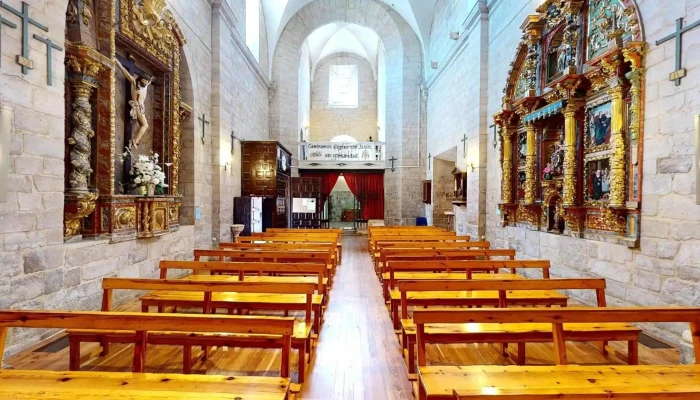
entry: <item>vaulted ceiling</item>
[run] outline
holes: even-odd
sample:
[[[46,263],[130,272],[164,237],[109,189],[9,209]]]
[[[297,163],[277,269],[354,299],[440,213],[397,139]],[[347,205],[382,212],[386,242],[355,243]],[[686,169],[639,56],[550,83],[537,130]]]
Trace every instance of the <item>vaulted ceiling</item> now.
[[[316,30],[307,38],[311,62],[312,79],[317,65],[321,60],[328,56],[338,53],[347,53],[354,54],[367,60],[371,66],[376,78],[377,68],[377,53],[379,50],[379,37],[373,30],[354,24],[348,24],[339,22],[328,24]]]
[[[436,0],[381,0],[392,8],[405,19],[408,24],[412,27],[422,44],[424,55],[429,47],[430,32]],[[269,44],[269,49],[270,65],[272,65],[272,61],[277,43],[285,26],[298,11],[308,4],[316,0],[261,0],[264,12]],[[328,54],[332,54],[335,52],[341,52],[344,50],[334,51],[333,47],[328,47]],[[342,45],[342,41],[339,40],[335,42]]]

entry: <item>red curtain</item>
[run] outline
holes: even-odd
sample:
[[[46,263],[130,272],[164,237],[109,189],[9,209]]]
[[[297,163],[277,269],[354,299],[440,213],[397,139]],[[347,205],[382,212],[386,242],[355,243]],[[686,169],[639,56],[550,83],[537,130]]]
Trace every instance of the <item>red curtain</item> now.
[[[360,203],[362,210],[362,219],[368,220],[371,219],[384,219],[384,173],[366,173],[344,172],[343,175],[350,189]]]
[[[315,172],[309,173],[305,172],[301,175],[304,177],[315,178],[321,178],[322,180],[321,190],[324,201],[327,199],[333,189],[339,178],[341,173],[334,171],[330,171],[321,173]]]

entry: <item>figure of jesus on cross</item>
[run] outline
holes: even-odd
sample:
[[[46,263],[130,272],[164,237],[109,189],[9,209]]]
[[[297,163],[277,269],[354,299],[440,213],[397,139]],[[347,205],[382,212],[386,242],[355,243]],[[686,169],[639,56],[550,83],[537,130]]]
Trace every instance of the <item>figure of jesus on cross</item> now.
[[[130,145],[133,149],[138,149],[139,143],[149,126],[145,114],[145,103],[149,87],[153,81],[154,77],[147,79],[136,74],[132,75],[115,57],[115,61],[117,66],[131,84],[131,99],[129,102],[131,109],[130,114],[132,119],[136,119],[139,124],[139,128],[131,142]]]

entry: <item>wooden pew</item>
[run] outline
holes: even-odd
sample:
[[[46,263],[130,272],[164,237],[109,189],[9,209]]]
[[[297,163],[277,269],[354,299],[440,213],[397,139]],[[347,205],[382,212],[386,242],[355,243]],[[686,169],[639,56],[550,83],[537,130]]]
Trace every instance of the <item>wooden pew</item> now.
[[[550,260],[482,260],[460,261],[428,261],[396,261],[388,264],[389,272],[382,274],[382,282],[384,297],[387,302],[390,297],[389,290],[394,290],[397,282],[409,280],[456,280],[473,279],[472,272],[494,272],[493,276],[479,274],[478,279],[503,279],[516,273],[516,269],[541,269],[543,279],[550,279]],[[498,274],[501,269],[508,269],[511,275]]]
[[[431,226],[424,227],[406,226],[399,227],[368,227],[368,250],[371,250],[370,241],[377,235],[385,235],[395,233],[399,235],[407,233],[415,233],[417,235],[443,233],[450,234],[454,232],[449,232],[444,229]]]
[[[0,314],[0,358],[3,353],[9,328],[76,329],[88,329],[111,330],[115,327],[136,332],[132,370],[136,372],[143,372],[146,359],[146,344],[151,333],[164,331],[185,334],[190,332],[271,335],[282,338],[282,357],[281,378],[257,377],[241,378],[240,385],[223,383],[224,378],[209,377],[202,379],[195,377],[181,378],[177,375],[172,375],[176,382],[182,382],[182,392],[197,390],[202,395],[210,391],[219,392],[229,390],[233,393],[254,393],[258,386],[263,390],[280,395],[271,398],[286,399],[289,388],[289,367],[288,362],[294,325],[294,318],[272,317],[155,314],[130,313],[2,310]],[[43,371],[4,371],[0,372],[0,397],[7,398],[40,399],[56,399],[65,397],[51,397],[52,393],[72,392],[72,398],[82,398],[76,390],[85,390],[84,396],[92,389],[104,393],[105,387],[112,387],[110,393],[115,393],[125,382],[121,377],[134,384],[128,388],[135,391],[133,399],[148,399],[147,392],[155,390],[180,390],[180,385],[161,385],[165,375],[94,372],[78,372],[66,373]],[[276,382],[279,390],[272,390],[271,382]],[[41,395],[35,398],[29,395],[33,390]],[[226,381],[238,381],[238,377],[227,377]],[[72,376],[76,378],[74,384],[69,384]],[[140,391],[144,391],[144,397],[137,397]],[[212,398],[233,398],[227,395]],[[4,397],[16,392],[18,396]],[[104,396],[89,398],[110,398]],[[61,377],[53,381],[51,377]],[[30,383],[30,378],[37,381]]]
[[[461,261],[483,259],[489,260],[493,257],[505,257],[514,261],[516,253],[514,249],[479,249],[463,250],[441,249],[434,250],[422,249],[408,250],[402,249],[398,250],[388,249],[381,252],[380,263],[377,267],[379,269],[377,272],[380,279],[389,269],[388,263],[400,261],[426,261],[433,260],[456,261]]]
[[[498,307],[505,307],[505,293],[501,290],[496,289],[508,281],[488,279],[490,280],[440,281],[441,280],[405,281],[399,283],[398,298],[397,291],[390,291],[391,313],[395,331],[400,328],[399,309],[401,309],[401,319],[408,319],[408,306],[420,307],[439,306]],[[543,305],[550,306],[566,306],[569,298],[553,289],[545,289],[543,290],[520,290],[508,294],[508,304],[527,306]],[[484,288],[482,289],[466,289],[468,288]],[[547,283],[551,280],[543,280]]]
[[[246,399],[255,400],[288,400],[289,380],[285,378],[216,375],[146,374],[140,373],[98,372],[24,371],[2,370],[0,374],[0,398],[17,400],[58,399],[111,399],[148,400],[181,399],[234,400]]]
[[[302,243],[331,244],[335,243],[337,247],[337,252],[336,256],[338,260],[338,264],[342,263],[342,236],[334,234],[315,235],[303,234],[266,234],[256,233],[251,236],[242,236],[238,238],[240,243],[258,243],[262,242],[271,243]]]
[[[437,250],[452,251],[475,250],[480,250],[490,249],[490,242],[471,242],[467,240],[463,241],[452,240],[444,241],[434,241],[416,242],[412,241],[404,242],[398,242],[394,240],[387,242],[379,240],[375,242],[376,252],[372,254],[375,265],[375,270],[379,270],[379,266],[384,252],[388,254],[404,254],[417,253],[425,251]]]
[[[290,345],[299,352],[299,380],[303,382],[306,359],[304,355],[311,352],[311,316],[315,284],[284,284],[245,282],[229,282],[217,280],[200,280],[196,281],[164,279],[118,278],[104,278],[102,284],[103,292],[102,311],[110,312],[114,290],[128,290],[157,291],[142,297],[142,311],[148,312],[149,302],[143,299],[148,298],[158,306],[160,312],[173,303],[189,302],[184,307],[201,307],[204,314],[215,313],[216,306],[221,304],[216,295],[234,295],[238,293],[272,293],[296,302],[292,297],[298,294],[306,299],[304,303],[305,319],[304,323],[295,322]],[[183,345],[183,372],[187,374],[191,373],[192,360],[191,349],[193,345],[205,347],[205,359],[208,346],[259,347],[279,348],[281,343],[274,338],[245,335],[196,335],[190,332],[185,334],[176,335],[171,332],[158,332],[150,335],[147,344],[176,345]],[[102,356],[109,354],[109,343],[135,343],[137,333],[120,327],[112,330],[68,330],[70,349],[70,370],[78,370],[80,366],[80,344],[84,342],[99,342],[102,346]],[[320,306],[314,310],[314,321],[319,318]],[[286,365],[288,375],[288,353]],[[169,300],[157,300],[164,297]]]
[[[337,243],[239,243],[221,242],[219,245],[219,249],[225,250],[248,251],[252,250],[273,251],[299,251],[326,251],[330,253],[334,270],[337,269],[338,260],[337,255]]]
[[[438,324],[425,322],[423,341],[418,343],[418,358],[420,367],[425,365],[425,343],[499,343],[503,345],[503,355],[507,356],[507,343],[517,343],[518,347],[515,361],[520,365],[526,364],[525,344],[529,342],[552,342],[551,326],[546,324],[520,324],[516,325],[482,324]],[[499,298],[499,308],[506,308],[516,292],[524,291],[567,290],[595,290],[598,307],[606,307],[605,292],[606,284],[604,279],[581,278],[583,279],[520,280],[512,281],[469,282],[449,283],[455,289],[461,289],[469,291],[498,290]],[[601,354],[607,354],[606,345],[607,341],[628,341],[628,364],[638,364],[638,340],[640,329],[631,325],[623,324],[571,324],[566,326],[568,341],[601,341]],[[417,323],[414,319],[403,318],[401,322],[402,326],[402,342],[408,351],[409,373],[414,373],[415,369],[413,349],[416,342]],[[436,313],[425,316],[422,310],[415,310],[414,315],[420,311],[424,321],[429,321],[431,317],[442,318],[439,313],[448,311],[430,311]],[[424,290],[421,286],[413,286],[417,290]]]
[[[282,262],[287,263],[291,262],[298,263],[323,263],[327,268],[328,285],[332,286],[333,276],[335,272],[331,258],[331,254],[323,251],[278,251],[256,250],[238,251],[222,250],[194,249],[194,261],[201,261],[201,257],[207,257],[207,259],[216,258],[223,261],[252,262]]]
[[[421,235],[407,234],[375,235],[369,240],[370,254],[374,256],[374,255],[378,250],[377,242],[395,242],[399,241],[406,242],[415,242],[419,243],[424,242],[469,242],[471,238],[468,236],[458,236],[454,233],[440,232],[433,232],[431,233],[426,233]]]
[[[236,274],[233,278],[240,281],[280,283],[305,283],[314,282],[318,285],[316,293],[328,295],[326,268],[322,263],[277,263],[253,262],[194,261],[167,260],[159,261],[160,279],[167,279],[168,270],[187,270],[192,271],[192,276],[183,279],[194,279],[198,277],[205,279],[219,279],[218,275],[205,275],[201,273],[214,271],[225,274]],[[258,276],[262,273],[266,273],[278,275],[285,274],[291,274],[295,276]],[[258,274],[250,277],[249,273]],[[307,275],[315,275],[316,277],[307,277]]]
[[[566,343],[568,339],[566,324],[660,323],[685,322],[690,324],[696,363],[700,360],[700,308],[670,307],[665,308],[653,307],[616,307],[611,308],[557,308],[472,310],[455,310],[449,313],[442,313],[440,320],[418,310],[414,312],[414,322],[419,323],[492,323],[501,324],[542,323],[550,325],[553,338],[556,366],[428,366],[419,368],[419,399],[446,399],[475,400],[511,398],[516,399],[606,399],[610,398],[631,399],[700,399],[700,365],[617,365],[613,366],[587,365],[567,365]],[[418,332],[419,337],[424,334],[419,327]]]

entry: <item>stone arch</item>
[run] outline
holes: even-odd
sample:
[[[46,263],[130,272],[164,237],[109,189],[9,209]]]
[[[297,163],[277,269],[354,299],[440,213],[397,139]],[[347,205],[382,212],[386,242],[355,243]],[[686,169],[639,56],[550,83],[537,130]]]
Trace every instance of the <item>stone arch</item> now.
[[[342,22],[353,23],[374,30],[380,38],[386,51],[386,70],[392,73],[391,79],[387,79],[386,98],[386,109],[391,111],[386,118],[387,158],[396,156],[398,166],[420,166],[419,150],[420,146],[419,134],[421,106],[420,86],[423,82],[423,60],[420,42],[414,31],[400,15],[386,4],[378,0],[367,0],[362,7],[357,6],[331,4],[322,0],[315,0],[304,7],[291,18],[282,32],[273,59],[271,79],[274,89],[270,101],[270,136],[291,149],[298,148],[298,76],[287,71],[298,71],[300,60],[299,54],[304,40],[316,29],[332,22]],[[415,176],[422,172],[403,168],[399,168],[385,177],[385,190],[388,194],[385,219],[391,224],[404,224],[423,214],[419,192],[420,179],[402,179],[403,174]],[[415,188],[409,187],[415,183]]]
[[[316,142],[325,142],[330,140],[335,136],[343,134],[352,138],[354,142],[365,141],[370,137],[376,138],[377,126],[377,83],[374,77],[372,67],[366,58],[352,53],[338,52],[327,56],[318,61],[311,82],[311,103],[309,141]],[[330,93],[329,89],[330,67],[335,64],[356,64],[358,68],[358,107],[354,108],[333,107],[328,104]]]
[[[180,127],[181,134],[180,141],[179,192],[183,196],[182,205],[180,212],[180,225],[194,225],[195,221],[194,215],[195,199],[195,134],[194,115],[190,115],[182,119]],[[193,77],[190,71],[190,66],[185,48],[181,48],[180,55],[180,73],[181,95],[182,102],[193,108],[196,97],[193,82],[196,77]]]

